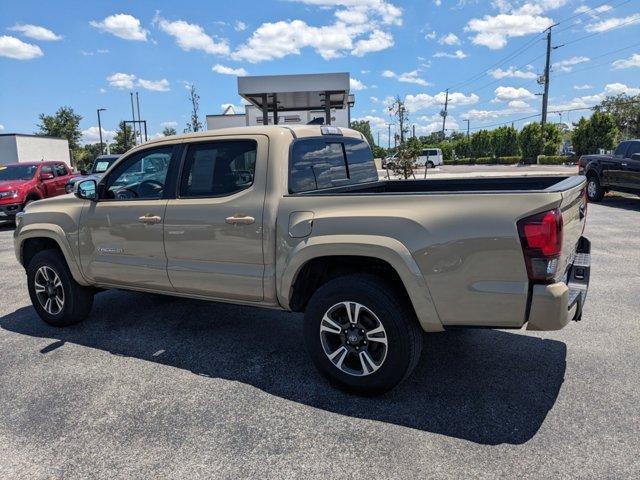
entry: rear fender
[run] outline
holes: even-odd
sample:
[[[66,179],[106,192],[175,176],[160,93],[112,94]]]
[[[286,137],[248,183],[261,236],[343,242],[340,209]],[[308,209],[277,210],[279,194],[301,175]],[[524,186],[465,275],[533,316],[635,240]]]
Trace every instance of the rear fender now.
[[[327,235],[329,236],[313,237],[299,243],[289,251],[285,258],[279,259],[276,267],[278,282],[277,293],[279,303],[285,308],[289,308],[291,289],[300,270],[308,262],[316,258],[330,256],[359,256],[376,258],[387,262],[397,273],[402,281],[411,301],[422,328],[426,331],[443,331],[442,325],[425,281],[416,263],[407,248],[398,240],[388,237],[368,235]]]

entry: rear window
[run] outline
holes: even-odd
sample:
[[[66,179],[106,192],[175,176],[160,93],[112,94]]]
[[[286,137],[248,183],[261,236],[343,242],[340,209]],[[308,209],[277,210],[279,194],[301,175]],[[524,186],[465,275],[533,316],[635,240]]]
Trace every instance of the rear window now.
[[[293,193],[324,189],[339,186],[376,181],[378,180],[377,173],[370,148],[366,142],[352,138],[340,137],[323,138],[302,139],[295,141],[291,150],[289,180],[289,192]]]

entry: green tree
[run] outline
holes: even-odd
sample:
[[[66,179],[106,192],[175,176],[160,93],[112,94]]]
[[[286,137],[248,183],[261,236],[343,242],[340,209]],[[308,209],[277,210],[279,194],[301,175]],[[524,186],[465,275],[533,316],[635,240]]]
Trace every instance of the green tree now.
[[[518,136],[518,143],[525,163],[537,163],[537,157],[542,153],[544,145],[541,126],[538,122],[527,124],[521,131]]]
[[[437,131],[439,132],[433,132],[431,133],[427,136],[420,136],[419,138],[422,143],[426,145],[436,145],[443,141],[445,139],[444,138],[441,131]]]
[[[366,120],[362,120],[358,121],[351,121],[351,128],[361,133],[362,133],[371,147],[375,145],[372,133],[371,131],[370,122]]]
[[[465,136],[454,142],[454,148],[456,156],[460,158],[467,158],[471,156],[470,144],[470,140]]]
[[[399,133],[399,143],[402,144],[404,143],[406,136],[409,130],[409,120],[408,111],[404,103],[398,95],[392,104],[388,108],[389,113],[396,117]]]
[[[559,151],[563,140],[561,127],[560,129],[557,124],[548,123],[546,125],[545,123],[543,154],[546,155],[557,155]]]
[[[162,135],[166,137],[167,136],[172,136],[177,134],[177,132],[175,128],[171,127],[165,127],[162,132]]]
[[[607,113],[611,115],[618,130],[625,139],[636,138],[640,138],[640,95],[632,96],[623,94],[606,98],[595,110],[602,113]]]
[[[411,137],[408,141],[400,144],[397,149],[397,158],[392,164],[391,169],[394,174],[399,175],[406,179],[413,175],[413,173],[416,167],[416,159],[421,154],[423,147],[422,143],[415,137]]]
[[[493,155],[497,157],[517,156],[519,152],[518,145],[518,132],[514,127],[508,126],[503,126],[495,129],[491,132],[491,143]]]
[[[387,156],[387,150],[384,148],[374,144],[373,146],[372,144],[372,151],[374,158],[383,158]]]
[[[87,144],[80,148],[77,153],[76,157],[76,168],[79,170],[89,170],[93,164],[95,160],[101,153],[100,143],[95,143],[93,144]]]
[[[199,119],[199,105],[200,97],[197,93],[194,85],[192,83],[189,87],[189,97],[192,107],[191,117],[190,122],[187,123],[187,128],[183,131],[186,133],[193,132],[197,132],[203,130],[203,126]]]
[[[599,149],[611,150],[615,146],[619,133],[616,123],[612,115],[595,111],[590,119],[581,118],[577,124],[574,124],[574,129],[572,137],[573,148],[577,155],[597,153]]]
[[[128,125],[123,121],[119,123],[119,128],[115,135],[114,142],[110,145],[110,149],[111,153],[116,154],[120,154],[124,153],[135,145],[135,136],[131,126]]]
[[[484,157],[488,157],[492,156],[493,151],[492,146],[492,138],[491,133],[487,130],[480,130],[474,133],[471,137],[470,143],[470,147],[471,155],[475,158]]]
[[[43,113],[38,116],[41,123],[37,125],[39,130],[35,134],[57,137],[67,139],[71,153],[74,166],[76,165],[76,157],[80,149],[80,140],[82,135],[79,126],[82,117],[74,112],[73,108],[64,106],[58,109],[54,115],[47,115]]]

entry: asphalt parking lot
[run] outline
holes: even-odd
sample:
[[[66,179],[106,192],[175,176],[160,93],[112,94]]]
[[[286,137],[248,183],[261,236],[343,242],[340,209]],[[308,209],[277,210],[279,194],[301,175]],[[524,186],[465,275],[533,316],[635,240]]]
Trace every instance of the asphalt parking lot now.
[[[413,376],[393,392],[378,398],[359,398],[331,389],[309,363],[302,348],[300,316],[273,311],[117,291],[98,294],[90,320],[60,331],[41,323],[30,305],[23,271],[14,258],[11,227],[0,227],[1,292],[0,309],[0,478],[331,478],[568,478],[637,478],[640,474],[640,198],[610,195],[600,204],[590,204],[586,234],[592,241],[592,280],[583,320],[561,331],[534,334],[523,331],[466,330],[426,336],[422,360]]]

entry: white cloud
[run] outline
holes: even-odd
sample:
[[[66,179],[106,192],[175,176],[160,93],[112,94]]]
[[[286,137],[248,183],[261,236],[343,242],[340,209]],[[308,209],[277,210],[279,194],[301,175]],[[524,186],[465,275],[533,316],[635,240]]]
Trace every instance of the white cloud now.
[[[390,33],[379,30],[374,30],[369,36],[368,38],[356,41],[355,48],[350,52],[355,56],[361,57],[368,53],[380,51],[388,48],[394,45],[394,41],[392,36]]]
[[[196,24],[191,24],[182,20],[170,21],[158,16],[153,20],[159,29],[175,38],[177,44],[183,51],[199,50],[209,54],[220,55],[227,55],[230,51],[227,41],[223,39],[216,41],[210,36],[206,34],[202,27]]]
[[[573,70],[573,66],[583,63],[589,62],[591,58],[583,56],[574,56],[574,57],[557,62],[553,64],[553,67],[562,70],[560,71],[569,72]]]
[[[231,103],[223,103],[220,107],[223,114],[229,115],[234,114],[243,113],[245,110],[244,106],[240,105],[235,105]]]
[[[573,88],[576,90],[588,90],[593,88],[593,86],[588,84],[585,84],[581,85],[575,85]]]
[[[17,24],[12,27],[8,29],[11,31],[15,31],[21,33],[26,37],[36,40],[45,41],[57,41],[62,39],[63,37],[44,27],[30,24]]]
[[[446,58],[463,59],[467,57],[468,55],[463,52],[462,50],[458,49],[454,53],[440,52],[442,51],[436,52],[433,56],[433,57],[438,58]]]
[[[299,55],[304,48],[312,48],[326,60],[337,58],[348,54],[359,56],[386,49],[394,45],[393,35],[385,29],[388,25],[402,25],[402,10],[384,0],[291,0],[325,9],[335,9],[334,13],[335,19],[334,23],[322,26],[311,25],[305,21],[297,19],[263,23],[252,33],[250,37],[231,54],[232,59],[248,61],[254,63],[283,58],[290,55]]]
[[[0,131],[3,131],[5,129],[4,125],[0,124]]]
[[[433,96],[423,93],[415,95],[407,95],[405,98],[405,103],[409,112],[417,112],[432,107],[438,107],[444,104],[446,94],[445,92],[441,92]],[[480,98],[475,94],[468,95],[458,92],[453,92],[449,94],[448,103],[450,107],[477,104]]]
[[[578,14],[582,14],[586,13],[593,18],[597,18],[601,14],[609,11],[613,9],[613,7],[609,5],[605,4],[594,8],[591,8],[586,5],[582,5],[575,9],[574,13]]]
[[[43,56],[43,53],[39,46],[32,44],[26,43],[12,36],[0,36],[0,56],[21,60],[27,60]]]
[[[132,74],[118,72],[107,77],[107,80],[110,86],[119,89],[132,89],[136,86],[153,91],[160,91],[162,92],[170,90],[170,84],[167,79],[163,79],[155,81],[138,78]]]
[[[245,22],[241,21],[236,21],[234,24],[234,29],[239,32],[246,30],[247,26]]]
[[[350,90],[355,91],[359,91],[363,90],[367,88],[365,84],[355,78],[351,77],[350,78]]]
[[[457,35],[451,32],[443,36],[442,35],[438,41],[441,45],[447,45],[451,46],[456,45],[460,45],[461,42]]]
[[[141,22],[135,17],[131,15],[121,13],[109,16],[101,21],[89,21],[90,25],[103,31],[125,40],[146,41],[149,32],[141,27]]]
[[[82,136],[81,141],[84,144],[92,144],[99,143],[100,139],[99,135],[100,131],[98,126],[92,126],[87,129],[81,131]],[[116,132],[111,130],[108,130],[103,127],[102,130],[102,135],[103,143],[107,143],[112,141],[114,139]]]
[[[632,56],[626,59],[621,59],[617,60],[612,63],[612,67],[615,69],[623,69],[635,67],[640,67],[640,54],[633,54]]]
[[[382,72],[382,76],[388,78],[396,78],[399,82],[410,83],[415,84],[423,86],[428,86],[432,84],[423,79],[419,77],[419,74],[417,70],[415,70],[398,74],[390,70],[386,70]]]
[[[532,71],[526,71],[518,70],[511,65],[508,69],[504,70],[498,68],[494,70],[490,70],[489,73],[492,77],[498,79],[509,78],[532,79],[537,78],[537,74]]]
[[[500,86],[495,89],[495,95],[494,102],[507,102],[515,100],[525,100],[532,99],[536,96],[525,88],[521,87],[520,88]]]
[[[587,25],[585,28],[586,31],[591,32],[602,32],[616,29],[625,26],[623,27],[629,26],[640,23],[640,13],[636,13],[627,17],[615,17],[605,20]]]
[[[136,77],[135,75],[123,73],[115,73],[107,77],[107,80],[110,86],[120,89],[133,89]]]
[[[437,35],[435,31],[432,31],[425,34],[425,39],[430,40],[431,40],[435,39]]]
[[[170,90],[170,85],[168,79],[163,79],[156,81],[147,80],[143,79],[138,79],[137,85],[145,89],[153,91],[160,91],[162,92]]]
[[[234,68],[226,66],[220,64],[216,64],[212,67],[212,71],[221,74],[228,75],[245,76],[249,73],[243,68]]]
[[[549,111],[563,110],[584,108],[585,109],[590,108],[600,103],[608,96],[614,96],[622,94],[630,95],[631,96],[640,95],[640,88],[630,87],[621,83],[610,83],[605,86],[602,92],[597,94],[579,97],[574,98],[568,102],[555,104],[549,106]]]
[[[175,128],[178,126],[178,122],[172,121],[165,121],[167,122],[163,122],[159,125],[163,128]]]
[[[568,0],[529,0],[525,2],[512,2],[504,0],[497,0],[492,3],[500,12],[496,15],[486,15],[481,18],[472,18],[464,29],[473,35],[472,42],[477,45],[485,46],[491,49],[500,49],[506,46],[509,38],[518,37],[541,32],[553,24],[553,19],[543,15],[547,11],[563,7]]]

